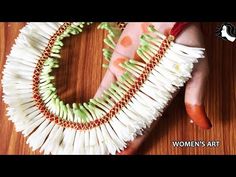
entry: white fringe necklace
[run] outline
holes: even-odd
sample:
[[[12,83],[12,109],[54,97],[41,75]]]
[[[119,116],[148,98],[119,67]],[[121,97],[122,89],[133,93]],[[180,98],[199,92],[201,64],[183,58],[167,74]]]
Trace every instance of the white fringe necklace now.
[[[89,25],[92,23],[78,22],[72,23],[28,23],[21,31],[15,42],[7,59],[3,72],[2,87],[3,85],[3,100],[8,105],[7,112],[9,118],[15,125],[17,131],[28,137],[27,142],[33,150],[39,149],[46,154],[115,154],[125,149],[128,141],[132,141],[137,135],[141,135],[144,129],[150,126],[153,121],[161,116],[164,109],[172,98],[172,94],[176,92],[190,78],[194,63],[198,62],[198,59],[204,58],[204,48],[199,48],[189,47],[174,43],[174,35],[166,36],[157,31],[152,25],[148,27],[150,34],[142,34],[140,46],[137,52],[144,62],[139,62],[132,59],[122,64],[126,71],[119,80],[112,84],[103,94],[101,98],[91,99],[88,103],[68,105],[59,99],[55,86],[51,81],[55,78],[50,75],[53,69],[59,67],[60,51],[63,45],[62,40],[66,37],[81,33],[85,25]],[[116,23],[104,23],[99,24],[99,28],[108,30],[108,36],[104,41],[110,47],[103,50],[104,57],[109,61],[116,44],[115,39],[120,36],[122,29],[118,27]],[[118,24],[123,28],[125,24]]]

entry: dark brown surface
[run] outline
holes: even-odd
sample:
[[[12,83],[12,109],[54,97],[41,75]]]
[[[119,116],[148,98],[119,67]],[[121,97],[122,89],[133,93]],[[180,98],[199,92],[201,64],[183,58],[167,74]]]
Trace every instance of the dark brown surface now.
[[[203,31],[208,51],[210,70],[210,75],[207,90],[205,103],[207,112],[212,122],[213,126],[212,130],[203,130],[190,123],[184,107],[184,91],[183,88],[168,108],[155,129],[144,143],[139,152],[141,154],[236,154],[236,110],[236,50],[236,42],[233,43],[225,41],[215,36],[215,28],[221,23],[202,23]],[[96,26],[94,25],[81,35],[72,37],[65,40],[65,45],[62,52],[63,58],[60,64],[60,68],[55,71],[57,78],[56,84],[60,95],[64,101],[71,103],[88,101],[95,93],[104,74],[104,70],[101,66],[103,59],[101,50],[104,45],[102,41],[104,37],[104,32],[100,30],[96,30]],[[8,119],[6,115],[6,107],[2,100],[0,102],[0,154],[41,154],[37,151],[33,153],[26,143],[26,139],[20,133],[16,133],[13,124]],[[25,23],[0,23],[0,71],[2,71],[6,58],[14,41],[18,34],[19,30]],[[171,142],[176,140],[181,141],[191,141],[191,140],[208,142],[209,141],[220,141],[219,147],[194,147],[175,148]],[[0,97],[2,97],[2,87],[0,87]],[[2,78],[2,73],[0,73],[0,78]]]

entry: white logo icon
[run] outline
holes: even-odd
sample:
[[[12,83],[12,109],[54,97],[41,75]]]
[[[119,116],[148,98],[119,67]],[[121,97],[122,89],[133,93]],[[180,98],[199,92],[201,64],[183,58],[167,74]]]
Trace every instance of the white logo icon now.
[[[236,39],[236,30],[235,26],[231,25],[233,24],[227,23],[225,23],[221,25],[222,26],[218,28],[216,32],[218,37],[220,37],[225,40],[227,40],[231,42],[234,42]]]

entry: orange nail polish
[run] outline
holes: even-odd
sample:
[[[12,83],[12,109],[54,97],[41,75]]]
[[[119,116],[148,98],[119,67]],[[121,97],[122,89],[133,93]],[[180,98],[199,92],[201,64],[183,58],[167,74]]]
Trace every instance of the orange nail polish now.
[[[213,126],[212,125],[206,114],[205,109],[203,105],[193,105],[186,103],[185,104],[186,110],[189,116],[195,124],[204,129],[209,129]]]
[[[164,33],[165,36],[169,36],[171,29],[172,28],[169,28],[165,30]]]
[[[122,46],[126,48],[132,45],[132,40],[130,36],[125,36],[121,39],[120,43]]]
[[[142,62],[143,61],[141,57],[136,53],[138,52],[135,52],[134,59],[137,61]]]
[[[121,58],[117,58],[112,61],[112,66],[117,69],[121,71],[125,71],[126,70],[119,65],[122,63],[123,63],[129,59],[125,58],[119,57]]]
[[[152,24],[150,23],[146,22],[141,24],[141,28],[143,33],[148,33],[148,27]]]

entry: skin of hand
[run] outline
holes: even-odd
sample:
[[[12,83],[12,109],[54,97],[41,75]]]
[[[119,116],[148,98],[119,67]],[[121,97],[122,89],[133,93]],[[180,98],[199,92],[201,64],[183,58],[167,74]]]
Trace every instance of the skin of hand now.
[[[132,58],[137,60],[141,60],[136,53],[136,51],[139,45],[139,39],[142,34],[148,32],[146,28],[150,25],[154,25],[157,30],[166,35],[168,35],[171,29],[175,23],[173,22],[136,22],[132,23],[128,23],[126,27],[120,37],[110,62],[109,67],[94,97],[100,97],[105,89],[109,88],[110,84],[116,81],[125,71],[118,65],[122,62]],[[203,105],[205,88],[209,72],[207,56],[203,59],[200,59],[198,63],[194,67],[192,74],[192,78],[186,83],[185,92],[185,104],[186,110],[190,118],[195,124],[204,129],[208,129],[212,127],[210,120],[208,119]],[[188,46],[199,47],[204,47],[204,43],[202,34],[198,23],[190,23],[179,35],[174,42]],[[150,129],[144,132],[144,135],[138,137],[133,141],[129,143],[127,148],[118,155],[131,155],[135,154],[142,143],[152,129],[155,125],[157,121],[156,121],[151,125]]]

